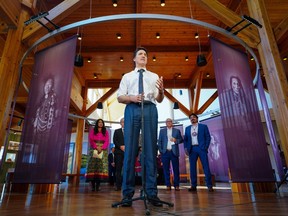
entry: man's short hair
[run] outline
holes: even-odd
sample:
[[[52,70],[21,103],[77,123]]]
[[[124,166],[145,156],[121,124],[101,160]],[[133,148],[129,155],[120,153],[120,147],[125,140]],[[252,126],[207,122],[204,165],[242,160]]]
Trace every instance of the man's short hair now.
[[[197,114],[193,113],[192,112],[189,116],[190,119],[192,115],[193,116],[197,118],[198,120],[198,118]]]
[[[136,48],[136,50],[134,51],[134,55],[133,58],[135,58],[138,52],[138,51],[143,50],[145,51],[147,56],[148,56],[148,52],[146,48],[142,47],[140,47]]]

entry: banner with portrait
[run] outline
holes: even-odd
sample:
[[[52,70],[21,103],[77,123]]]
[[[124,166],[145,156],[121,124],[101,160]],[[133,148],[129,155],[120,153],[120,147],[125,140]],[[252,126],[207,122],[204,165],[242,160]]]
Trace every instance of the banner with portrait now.
[[[253,182],[274,181],[274,178],[264,134],[252,80],[247,54],[233,48],[211,37],[211,43],[216,82],[218,91],[220,107],[227,153],[231,180],[234,182]]]
[[[209,129],[211,137],[211,140],[210,145],[208,151],[208,157],[211,173],[215,176],[215,180],[217,181],[228,182],[229,180],[228,165],[228,161],[226,149],[225,140],[223,131],[223,127],[222,123],[221,116],[216,116],[202,121],[200,122],[207,125]]]
[[[16,164],[13,183],[60,183],[63,167],[64,150],[66,143],[69,106],[70,102],[71,85],[74,66],[74,58],[76,51],[76,37],[72,37],[66,40],[40,51],[35,54],[35,63],[33,71],[29,93],[28,101],[26,109],[19,153],[16,160]]]

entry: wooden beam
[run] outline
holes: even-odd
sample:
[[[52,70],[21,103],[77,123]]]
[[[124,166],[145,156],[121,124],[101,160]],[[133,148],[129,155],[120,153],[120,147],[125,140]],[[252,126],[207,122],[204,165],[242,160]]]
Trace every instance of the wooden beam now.
[[[83,102],[84,102],[83,98],[81,94],[82,90],[82,87],[78,80],[77,76],[74,73],[72,79],[71,94],[70,99],[73,103],[73,107],[77,108],[75,109],[81,111],[83,110]]]
[[[198,114],[202,114],[211,104],[218,96],[218,91],[216,91],[202,106],[202,107],[197,110],[196,113]]]
[[[28,97],[17,97],[16,99],[16,103],[25,104],[27,103],[28,99]]]
[[[21,5],[20,1],[16,0],[12,1],[13,0],[0,0],[0,16],[4,23],[6,23],[8,27],[12,29],[16,29],[18,26],[21,9]]]
[[[189,116],[190,112],[190,110],[189,110],[181,103],[172,95],[168,92],[169,91],[164,90],[164,96],[172,102],[175,103],[173,102],[178,102],[179,108],[182,112],[188,116]]]
[[[203,67],[204,66],[200,67],[194,67],[194,69],[191,76],[190,77],[190,82],[188,86],[190,86],[187,88],[191,89],[195,87],[194,86],[196,85],[196,82],[200,73],[205,70],[206,67],[210,64],[211,64],[212,60],[212,52],[210,48],[209,47],[209,51],[207,55],[205,56],[207,61],[207,65]]]
[[[116,47],[114,45],[110,46],[106,44],[104,44],[96,47],[86,46],[82,46],[82,53],[87,53],[85,54],[101,52],[107,53],[114,52],[112,53],[119,52],[125,52],[130,53],[135,51],[135,46],[133,45],[120,45]],[[194,45],[189,46],[185,45],[181,46],[177,45],[174,46],[172,45],[168,47],[166,46],[149,45],[145,45],[145,47],[148,51],[149,53],[156,52],[160,53],[161,52],[167,53],[172,52],[181,52],[198,53],[199,51],[199,45]],[[204,53],[205,52],[210,49],[210,45],[201,45],[201,49]],[[139,43],[141,42],[136,42]]]
[[[264,0],[248,0],[247,3],[252,15],[261,23],[262,23],[263,27],[259,30],[260,34],[261,42],[258,47],[259,52],[265,77],[273,107],[277,127],[280,139],[282,149],[286,158],[288,158],[288,126],[287,122],[288,116],[288,84],[284,69],[278,48],[275,38],[265,6]]]
[[[83,115],[83,111],[82,111],[77,103],[74,103],[76,102],[71,99],[73,98],[70,98],[70,104],[76,111],[77,112],[72,114],[74,114],[81,115],[79,116]]]
[[[56,24],[72,13],[79,8],[88,2],[90,0],[65,0],[49,11],[49,16],[48,14],[47,18],[52,21]],[[22,37],[22,41],[25,41],[29,39],[35,35],[35,34],[39,34],[39,31],[46,31],[39,23],[35,22],[32,23],[25,27],[24,32]],[[44,24],[46,24],[49,22],[45,19],[40,21]]]
[[[5,24],[5,21],[0,18],[0,34],[7,34],[8,30],[9,30],[9,26],[8,26],[6,22]],[[2,38],[1,39],[2,41]]]
[[[195,0],[196,3],[217,19],[221,21],[229,27],[231,27],[242,20],[242,18],[237,14],[229,9],[224,5],[218,1],[216,0]],[[260,41],[257,27],[250,25],[250,26],[244,29],[240,32],[239,32],[237,36],[247,43],[250,47],[256,48]],[[242,27],[247,24],[247,22],[246,21],[236,26],[238,27],[231,32],[234,32]]]
[[[87,109],[85,113],[85,117],[87,117],[94,111],[95,111],[99,102],[103,102],[107,100],[118,88],[112,88],[109,90],[100,98],[92,105]]]
[[[276,41],[279,41],[282,37],[288,30],[288,14],[276,27],[274,30],[274,34],[275,34]]]
[[[199,74],[199,75],[196,82],[195,90],[196,92],[195,97],[193,103],[193,108],[191,109],[195,110],[198,110],[199,100],[202,86],[203,74],[202,70]]]
[[[80,174],[81,165],[82,159],[82,149],[85,125],[85,120],[83,119],[77,119],[77,128],[76,132],[75,153],[75,159],[73,167],[73,173]],[[72,183],[75,184],[72,186],[79,186],[80,179],[79,175],[76,180],[77,181]]]
[[[23,28],[24,22],[28,16],[28,14],[26,11],[22,10],[20,14],[19,20],[19,24],[18,28],[14,29],[9,29],[3,52],[1,59],[0,70],[0,96],[1,100],[0,107],[0,146],[4,145],[5,136],[6,138],[6,124],[8,120],[9,115],[13,98],[13,95],[15,91],[17,82],[19,77],[18,70],[18,66],[20,59],[20,55],[18,55],[21,51],[23,45],[21,42],[21,37],[23,33]]]

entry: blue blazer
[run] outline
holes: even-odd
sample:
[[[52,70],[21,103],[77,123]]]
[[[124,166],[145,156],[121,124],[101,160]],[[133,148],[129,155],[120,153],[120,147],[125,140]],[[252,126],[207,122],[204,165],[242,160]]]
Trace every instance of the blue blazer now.
[[[207,125],[198,123],[198,134],[197,136],[199,147],[203,150],[207,151],[209,147],[211,139],[210,133],[208,128]],[[186,127],[185,131],[184,140],[184,148],[190,155],[192,148],[192,144],[191,129],[192,125]]]
[[[158,142],[158,147],[161,154],[164,154],[166,152],[167,148],[168,139],[167,134],[167,128],[165,128],[160,130]],[[176,139],[175,145],[172,145],[172,152],[173,152],[175,156],[179,157],[179,148],[178,144],[184,143],[183,142],[183,138],[179,129],[173,128],[172,129],[172,137]]]

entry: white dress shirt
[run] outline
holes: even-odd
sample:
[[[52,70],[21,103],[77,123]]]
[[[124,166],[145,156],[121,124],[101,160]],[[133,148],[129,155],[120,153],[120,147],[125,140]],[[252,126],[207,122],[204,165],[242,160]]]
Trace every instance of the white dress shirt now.
[[[124,75],[121,80],[118,91],[117,96],[118,97],[123,95],[134,96],[139,94],[138,91],[138,87],[139,75],[138,68],[135,68],[134,70]],[[158,93],[158,89],[156,87],[156,82],[159,78],[159,76],[155,73],[149,71],[145,69],[145,72],[143,72],[143,82],[144,92],[145,96],[143,100],[150,101],[156,104],[156,98]]]
[[[197,139],[198,135],[198,124],[196,125],[192,125],[191,127],[191,131],[192,145],[198,145],[199,144],[198,141],[198,137]]]
[[[167,139],[168,137],[167,149],[170,150],[172,149],[172,145],[175,143],[169,140],[172,138],[172,128],[168,129],[170,128],[167,128]]]

